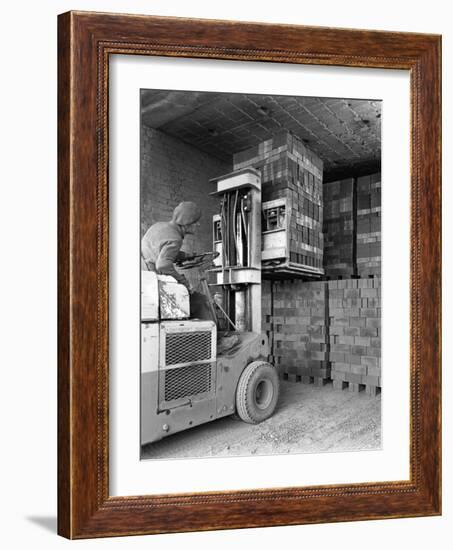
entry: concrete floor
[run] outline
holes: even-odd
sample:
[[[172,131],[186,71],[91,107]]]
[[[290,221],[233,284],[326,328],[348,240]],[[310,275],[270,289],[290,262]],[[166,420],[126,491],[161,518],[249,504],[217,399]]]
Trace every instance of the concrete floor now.
[[[214,457],[281,454],[290,453],[308,453],[369,450],[381,448],[381,397],[369,397],[365,392],[355,393],[344,390],[334,390],[331,383],[323,387],[281,381],[281,396],[277,410],[271,418],[259,425],[252,425],[227,417],[173,435],[159,442],[148,444],[142,448],[142,458]]]

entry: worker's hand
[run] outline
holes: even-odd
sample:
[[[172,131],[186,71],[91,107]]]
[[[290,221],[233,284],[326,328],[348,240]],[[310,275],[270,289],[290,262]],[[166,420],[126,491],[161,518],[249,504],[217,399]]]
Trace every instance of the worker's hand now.
[[[213,260],[219,256],[219,251],[211,252],[207,252],[196,254],[187,257],[182,261],[175,262],[176,264],[181,270],[190,269],[196,267],[209,267]]]
[[[195,292],[195,288],[193,288],[193,287],[188,281],[186,286],[188,290],[190,295],[191,295]]]

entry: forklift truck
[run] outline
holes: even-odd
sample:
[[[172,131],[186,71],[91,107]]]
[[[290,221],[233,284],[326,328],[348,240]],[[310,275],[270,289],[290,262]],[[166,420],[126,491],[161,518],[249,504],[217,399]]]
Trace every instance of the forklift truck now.
[[[220,214],[213,219],[213,240],[216,251],[195,256],[179,265],[182,270],[205,266],[209,262],[215,301],[211,296],[204,273],[201,280],[211,307],[212,319],[192,318],[190,312],[190,297],[187,288],[168,276],[142,270],[141,375],[141,445],[154,442],[170,435],[225,416],[235,415],[247,423],[255,424],[264,421],[274,413],[279,397],[279,380],[276,368],[268,362],[269,348],[267,337],[261,330],[261,174],[253,169],[244,169],[212,180],[217,189],[212,194],[219,198]]]

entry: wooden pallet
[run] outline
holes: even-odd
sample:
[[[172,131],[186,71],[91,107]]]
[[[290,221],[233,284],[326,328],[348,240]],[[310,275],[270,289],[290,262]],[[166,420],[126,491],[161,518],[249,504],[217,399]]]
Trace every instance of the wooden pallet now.
[[[288,373],[282,373],[282,379],[297,383],[309,384],[313,384],[317,387],[321,387],[332,381],[329,377],[310,376],[304,375],[299,375]]]
[[[375,397],[381,393],[381,387],[364,384],[360,384],[346,381],[338,380],[333,380],[333,388],[339,390],[344,390],[346,389],[351,392],[358,393],[364,391],[368,395]]]

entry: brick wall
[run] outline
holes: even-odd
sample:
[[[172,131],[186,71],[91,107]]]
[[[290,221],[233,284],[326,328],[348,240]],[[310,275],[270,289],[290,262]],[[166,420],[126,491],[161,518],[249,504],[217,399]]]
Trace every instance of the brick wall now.
[[[231,171],[232,165],[219,160],[157,130],[142,125],[141,142],[141,237],[146,231],[150,225],[158,221],[166,221],[171,219],[173,210],[181,201],[188,200],[196,202],[201,208],[203,213],[197,235],[185,237],[183,248],[186,251],[195,251],[199,252],[212,250],[212,215],[218,211],[218,200],[208,194],[215,190],[215,186],[209,183],[209,179]]]

